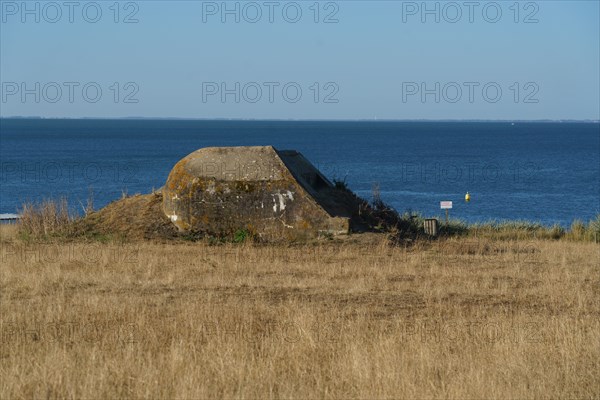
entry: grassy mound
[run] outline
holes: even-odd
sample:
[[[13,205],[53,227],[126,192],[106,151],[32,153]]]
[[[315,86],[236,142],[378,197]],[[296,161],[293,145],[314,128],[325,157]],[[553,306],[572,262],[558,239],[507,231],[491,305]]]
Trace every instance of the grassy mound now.
[[[162,195],[159,191],[151,194],[141,195],[136,195],[118,200],[95,212],[90,213],[85,217],[74,222],[73,232],[75,236],[101,236],[105,235],[125,237],[129,239],[174,239],[178,237],[177,229],[162,212]]]
[[[206,235],[197,235],[193,234],[181,235],[176,228],[164,214],[161,207],[163,195],[160,191],[145,195],[138,194],[115,201],[98,211],[89,213],[86,217],[73,222],[69,230],[71,235],[78,237],[119,237],[136,240],[141,239],[167,240],[178,239],[198,239],[207,238]],[[376,207],[357,196],[348,189],[336,188],[329,195],[336,200],[336,205],[342,205],[356,212],[347,216],[351,219],[353,232],[389,232],[399,224],[399,216],[392,208]],[[230,239],[236,242],[244,240],[237,240],[236,234],[231,238],[220,238],[224,239]]]

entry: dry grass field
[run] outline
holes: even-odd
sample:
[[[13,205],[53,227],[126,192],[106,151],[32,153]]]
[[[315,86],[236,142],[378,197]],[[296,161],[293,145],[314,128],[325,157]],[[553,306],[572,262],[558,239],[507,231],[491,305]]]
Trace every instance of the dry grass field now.
[[[468,237],[391,247],[382,235],[359,235],[302,245],[219,244],[139,241],[122,244],[77,241],[53,243],[22,242],[14,236],[14,226],[2,226],[0,290],[0,398],[301,398],[600,398],[600,247],[597,243],[548,240],[495,241]]]

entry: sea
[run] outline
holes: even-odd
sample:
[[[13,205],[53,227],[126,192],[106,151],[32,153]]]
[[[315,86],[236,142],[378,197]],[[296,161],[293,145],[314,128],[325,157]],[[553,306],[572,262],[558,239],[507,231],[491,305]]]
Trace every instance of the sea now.
[[[445,217],[440,202],[451,201],[450,218],[457,218],[469,223],[512,220],[536,222],[546,225],[559,224],[567,228],[575,220],[588,221],[600,214],[600,124],[595,122],[477,122],[367,121],[280,121],[224,120],[73,119],[0,119],[0,214],[18,214],[24,203],[66,197],[73,213],[82,213],[90,198],[97,209],[126,195],[149,192],[162,186],[175,162],[201,147],[223,146],[272,145],[281,150],[293,149],[301,152],[331,180],[343,182],[367,201],[377,196],[400,212],[418,213],[426,217]],[[467,191],[472,199],[465,201]]]

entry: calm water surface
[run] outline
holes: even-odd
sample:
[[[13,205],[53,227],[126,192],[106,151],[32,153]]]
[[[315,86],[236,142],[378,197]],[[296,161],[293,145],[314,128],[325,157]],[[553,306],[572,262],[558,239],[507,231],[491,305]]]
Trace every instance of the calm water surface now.
[[[301,152],[331,179],[346,180],[350,188],[365,198],[371,199],[373,187],[378,185],[383,199],[400,211],[418,211],[428,216],[442,215],[438,203],[443,200],[454,201],[451,215],[469,222],[510,219],[521,219],[568,226],[575,219],[589,220],[600,212],[600,125],[596,123],[518,123],[440,122],[327,122],[130,120],[76,120],[4,119],[0,122],[1,189],[0,194],[0,213],[15,213],[23,202],[67,196],[71,205],[79,211],[92,192],[96,209],[126,194],[146,193],[163,185],[172,166],[180,159],[198,148],[209,146],[272,145],[279,149],[295,149]],[[467,205],[463,197],[468,190],[473,200]]]

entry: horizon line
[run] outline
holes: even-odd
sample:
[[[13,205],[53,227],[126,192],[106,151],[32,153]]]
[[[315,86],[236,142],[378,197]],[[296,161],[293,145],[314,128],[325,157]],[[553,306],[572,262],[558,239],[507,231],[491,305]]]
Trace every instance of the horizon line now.
[[[269,118],[217,118],[175,117],[142,117],[138,116],[118,117],[54,117],[32,116],[0,116],[0,120],[19,119],[24,120],[28,119],[43,120],[161,120],[184,121],[256,121],[299,122],[506,122],[511,123],[557,122],[596,123],[600,123],[600,119],[403,119],[371,118],[343,119],[315,119]]]

